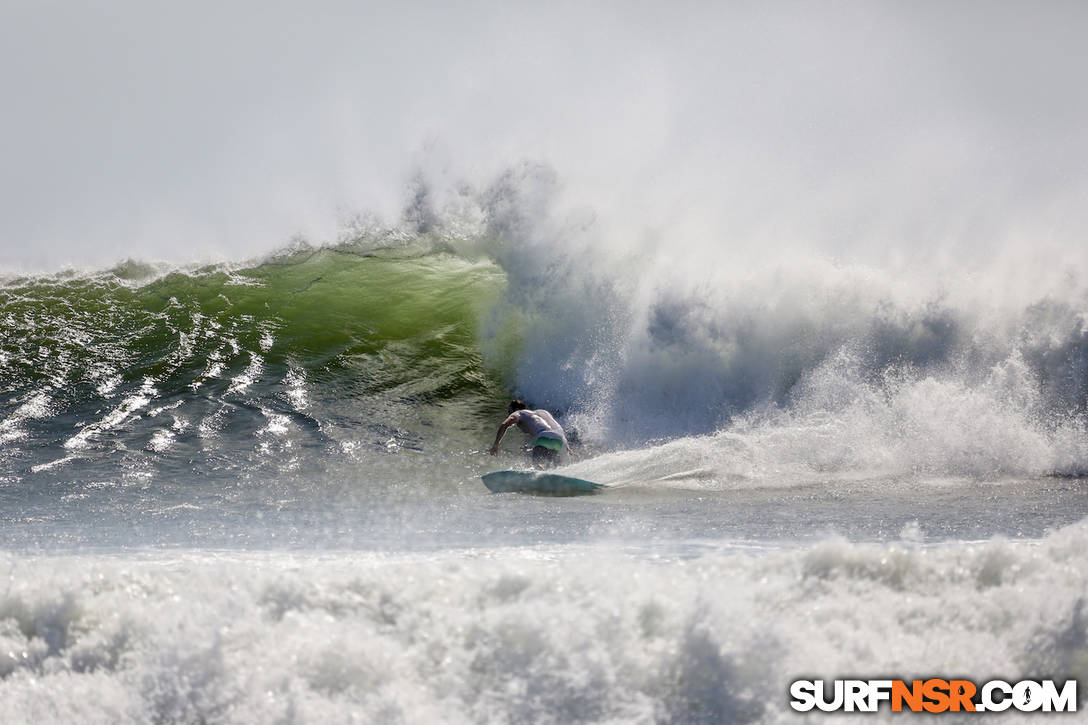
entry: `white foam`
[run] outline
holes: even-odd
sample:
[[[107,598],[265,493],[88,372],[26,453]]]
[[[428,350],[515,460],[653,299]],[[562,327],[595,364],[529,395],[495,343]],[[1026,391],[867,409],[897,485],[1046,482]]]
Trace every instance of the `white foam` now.
[[[7,418],[0,423],[0,444],[22,439],[27,436],[27,432],[21,427],[26,420],[45,418],[51,414],[52,396],[44,391],[32,395],[24,402]]]
[[[117,428],[123,424],[138,411],[147,406],[158,393],[154,386],[155,381],[151,378],[145,378],[139,390],[134,394],[127,397],[115,408],[97,421],[83,426],[79,431],[64,443],[65,448],[71,450],[80,450],[88,448],[93,440],[100,434]]]
[[[723,548],[692,557],[636,557],[602,546],[454,551],[426,554],[185,552],[75,556],[1,555],[8,583],[0,588],[0,693],[9,720],[28,721],[43,713],[60,720],[269,722],[281,719],[391,721],[770,722],[786,718],[788,682],[797,677],[958,675],[974,679],[1088,676],[1082,608],[1088,580],[1088,525],[1078,524],[1031,544],[1000,541],[922,546],[909,534],[900,544],[855,544],[835,539],[797,550]]]
[[[952,475],[1078,473],[1088,470],[1085,322],[1085,258],[1066,248],[1036,259],[1011,252],[981,259],[973,266],[952,264],[923,271],[831,262],[818,251],[731,256],[715,239],[685,245],[649,243],[632,257],[630,240],[612,240],[607,229],[584,224],[556,199],[558,182],[542,169],[512,173],[480,195],[485,215],[489,254],[503,267],[510,283],[505,297],[484,319],[482,349],[497,368],[509,354],[512,327],[520,347],[510,382],[518,396],[563,414],[561,420],[597,449],[638,448],[657,440],[716,434],[727,458],[731,446],[742,440],[755,470],[734,473],[755,476],[764,464],[817,470],[876,469],[902,474],[917,470]],[[700,465],[695,461],[677,461],[671,472]],[[1034,284],[1011,284],[1014,269]]]
[[[147,448],[152,451],[158,453],[162,453],[168,450],[172,444],[175,438],[175,432],[164,429],[160,429],[155,432],[147,444]]]
[[[243,393],[259,379],[264,367],[264,361],[262,357],[255,352],[250,351],[250,361],[246,368],[238,375],[233,378],[226,392],[229,394],[234,394]],[[239,351],[235,342],[235,353]]]
[[[837,358],[816,369],[799,387],[790,407],[758,408],[739,416],[717,433],[683,438],[647,447],[618,450],[571,466],[571,473],[604,482],[637,482],[721,490],[753,486],[790,486],[855,476],[939,476],[981,480],[1083,472],[1088,464],[1088,435],[1079,419],[1048,416],[1033,383],[1010,391],[1007,366],[998,366],[978,385],[967,385],[959,375],[914,377],[869,382],[845,359]]]
[[[305,371],[299,366],[292,364],[289,369],[287,374],[284,379],[283,383],[286,389],[286,396],[295,410],[300,411],[305,410],[309,404],[307,393],[307,384]]]

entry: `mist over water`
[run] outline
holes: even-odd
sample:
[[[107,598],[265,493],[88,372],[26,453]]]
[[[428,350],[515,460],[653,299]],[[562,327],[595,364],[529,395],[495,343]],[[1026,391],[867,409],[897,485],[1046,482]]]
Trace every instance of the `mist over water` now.
[[[0,581],[0,701],[10,722],[794,722],[784,693],[798,676],[1078,678],[1086,693],[1085,477],[1088,473],[1088,135],[1083,131],[1086,9],[1078,4],[659,5],[622,3],[380,8],[330,0],[298,8],[245,2],[164,8],[120,1],[108,10],[10,3],[0,10],[0,141]],[[497,459],[485,454],[512,394],[557,413],[577,454],[561,472],[607,484],[602,494],[568,499],[487,493],[479,475],[528,463],[519,433],[510,432]]]
[[[5,212],[2,265],[48,271],[64,264],[106,266],[128,256],[148,260],[237,259],[266,252],[297,232],[316,242],[332,239],[341,216],[369,210],[393,221],[415,169],[480,188],[525,158],[557,169],[569,203],[591,208],[609,230],[609,244],[636,252],[645,244],[724,249],[732,256],[783,248],[818,252],[820,257],[925,265],[948,260],[971,269],[1008,248],[1076,244],[1084,223],[1084,98],[1075,92],[1085,58],[1077,33],[1086,12],[1078,4],[1055,3],[1026,19],[1016,4],[994,4],[985,11],[928,4],[858,4],[834,10],[803,4],[763,7],[685,5],[684,10],[623,4],[395,9],[376,10],[331,0],[305,10],[240,2],[214,11],[205,3],[167,10],[124,2],[109,13],[94,9],[57,10],[15,2],[5,10],[3,64],[10,111],[0,127],[10,153],[1,177]]]

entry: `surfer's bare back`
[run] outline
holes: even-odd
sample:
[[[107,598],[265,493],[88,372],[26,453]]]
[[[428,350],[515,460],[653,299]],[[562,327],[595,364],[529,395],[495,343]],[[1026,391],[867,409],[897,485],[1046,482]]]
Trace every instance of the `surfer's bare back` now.
[[[509,415],[499,427],[490,454],[496,456],[500,442],[508,428],[515,425],[532,439],[532,459],[534,464],[540,466],[553,466],[558,464],[563,451],[570,455],[569,445],[562,427],[547,410],[529,410],[523,401],[515,399],[511,401],[508,409]]]

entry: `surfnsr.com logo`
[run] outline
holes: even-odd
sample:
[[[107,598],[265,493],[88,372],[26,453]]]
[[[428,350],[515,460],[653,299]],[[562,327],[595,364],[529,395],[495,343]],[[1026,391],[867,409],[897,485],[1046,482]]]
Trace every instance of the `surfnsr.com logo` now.
[[[1067,680],[1060,687],[1052,680],[1026,680],[1014,683],[994,679],[980,685],[968,680],[932,678],[924,680],[834,680],[831,684],[821,680],[796,680],[790,686],[791,706],[795,711],[806,712],[816,709],[826,712],[877,712],[886,701],[893,712],[908,711],[933,713],[956,712],[1001,712],[1011,709],[1023,712],[1077,712],[1077,680]]]

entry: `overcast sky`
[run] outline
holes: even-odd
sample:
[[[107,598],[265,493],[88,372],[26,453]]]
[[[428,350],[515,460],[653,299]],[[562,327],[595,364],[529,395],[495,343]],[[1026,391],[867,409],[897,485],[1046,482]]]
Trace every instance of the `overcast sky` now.
[[[93,3],[0,0],[0,144],[0,268],[54,268],[66,264],[103,265],[128,257],[147,259],[235,258],[275,248],[297,233],[318,242],[334,236],[338,217],[365,210],[394,214],[417,164],[481,184],[510,164],[527,159],[552,165],[570,194],[626,233],[653,230],[743,246],[781,238],[835,255],[869,247],[918,246],[976,253],[1013,236],[1048,239],[1067,246],[1082,243],[1088,215],[1088,4],[1071,2],[567,3],[156,2],[121,0]]]

